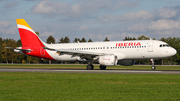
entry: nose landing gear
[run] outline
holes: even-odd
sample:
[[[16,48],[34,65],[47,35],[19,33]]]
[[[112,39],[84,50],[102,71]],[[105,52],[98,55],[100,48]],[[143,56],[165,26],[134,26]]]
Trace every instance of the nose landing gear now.
[[[149,60],[152,62],[152,66],[151,69],[154,70],[156,69],[156,66],[154,66],[154,60],[152,59]]]

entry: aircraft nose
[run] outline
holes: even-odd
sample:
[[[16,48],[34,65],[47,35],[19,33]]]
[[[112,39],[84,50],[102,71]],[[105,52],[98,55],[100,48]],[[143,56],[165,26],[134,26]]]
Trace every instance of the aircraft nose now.
[[[176,49],[172,48],[170,51],[170,52],[172,55],[172,56],[176,54],[177,53]]]

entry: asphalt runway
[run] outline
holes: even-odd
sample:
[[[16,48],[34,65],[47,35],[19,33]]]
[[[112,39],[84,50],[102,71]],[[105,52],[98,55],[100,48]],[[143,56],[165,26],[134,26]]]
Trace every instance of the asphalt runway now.
[[[89,70],[73,69],[26,69],[22,68],[24,69],[20,68],[0,68],[0,72],[32,72],[47,73],[110,73],[125,74],[180,74],[180,70]]]

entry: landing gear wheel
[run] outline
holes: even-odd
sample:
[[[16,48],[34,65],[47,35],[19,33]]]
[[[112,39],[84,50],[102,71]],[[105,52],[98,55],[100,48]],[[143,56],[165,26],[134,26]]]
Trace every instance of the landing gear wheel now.
[[[154,59],[150,59],[151,63],[152,61],[152,65],[151,69],[154,70],[156,69],[156,66],[154,66]]]
[[[87,67],[88,70],[93,70],[94,68],[95,67],[91,64],[87,65]]]
[[[106,68],[106,66],[104,66],[100,65],[100,69],[103,70],[107,69]]]
[[[156,66],[153,66],[151,67],[153,71],[154,70],[156,69]]]

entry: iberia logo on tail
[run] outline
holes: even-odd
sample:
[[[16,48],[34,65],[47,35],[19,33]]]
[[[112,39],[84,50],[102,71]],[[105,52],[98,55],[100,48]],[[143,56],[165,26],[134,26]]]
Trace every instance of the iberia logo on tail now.
[[[26,48],[34,46],[39,46],[44,47],[43,43],[42,42],[33,30],[24,19],[16,19],[19,32],[21,39],[22,45],[25,49]]]
[[[43,58],[45,58],[53,60],[52,58],[43,47],[45,47],[45,44],[38,36],[28,24],[24,19],[16,19],[17,25],[21,39],[22,45],[22,49],[27,49],[32,51],[28,52],[23,51],[23,53],[29,55],[38,57]],[[41,54],[42,52],[43,54],[43,55]]]

